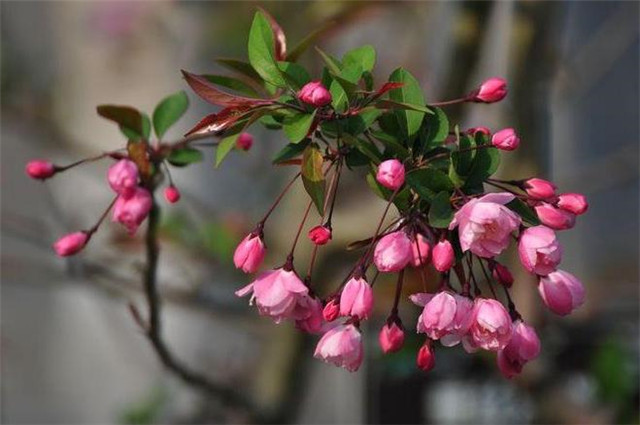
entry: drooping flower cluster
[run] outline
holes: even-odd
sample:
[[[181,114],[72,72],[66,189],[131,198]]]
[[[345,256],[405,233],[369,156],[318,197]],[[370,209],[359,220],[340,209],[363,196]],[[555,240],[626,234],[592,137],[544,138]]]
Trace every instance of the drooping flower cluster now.
[[[522,140],[512,127],[493,132],[484,126],[462,131],[451,122],[442,108],[455,103],[496,103],[508,96],[507,82],[501,78],[490,78],[462,98],[443,102],[426,102],[420,85],[410,72],[398,67],[381,86],[374,86],[375,51],[372,46],[357,47],[338,59],[319,50],[326,65],[320,79],[314,79],[295,60],[300,52],[288,56],[285,34],[273,18],[263,11],[256,13],[249,38],[249,62],[241,79],[183,72],[186,82],[201,99],[222,108],[199,121],[183,138],[174,143],[161,142],[164,133],[187,109],[184,93],[171,96],[158,105],[152,119],[158,142],[149,143],[150,119],[132,108],[102,105],[97,113],[119,124],[128,139],[126,155],[116,151],[93,159],[108,156],[118,161],[109,169],[108,182],[117,195],[113,205],[113,218],[133,235],[154,207],[153,194],[164,176],[170,179],[163,196],[171,204],[181,199],[166,165],[184,166],[203,158],[196,141],[217,136],[215,165],[220,165],[231,150],[249,150],[254,140],[245,130],[255,123],[283,131],[289,142],[272,160],[275,165],[294,165],[300,169],[252,231],[241,240],[232,258],[236,268],[257,277],[235,293],[245,298],[263,315],[278,323],[289,321],[302,331],[321,335],[313,356],[351,371],[357,371],[364,358],[361,323],[374,317],[374,282],[380,273],[397,273],[394,303],[377,337],[382,351],[389,354],[403,349],[406,329],[399,315],[405,273],[413,272],[423,280],[425,291],[409,295],[410,301],[421,309],[414,330],[426,339],[416,354],[416,366],[425,372],[434,368],[436,341],[446,348],[460,344],[470,353],[480,350],[495,352],[498,366],[504,376],[511,378],[540,353],[540,341],[534,329],[522,320],[509,291],[516,284],[509,268],[497,259],[515,242],[523,269],[537,277],[541,300],[554,314],[567,315],[584,303],[584,289],[578,278],[559,268],[563,252],[554,232],[571,228],[588,207],[585,196],[573,193],[558,194],[555,184],[543,179],[503,180],[492,177],[498,168],[501,153],[517,150]],[[387,203],[385,211],[368,237],[350,246],[363,252],[342,281],[327,295],[314,290],[313,268],[318,250],[332,241],[334,226],[332,220],[342,173],[355,168],[365,170],[367,185]],[[268,219],[292,185],[300,179],[310,199],[287,257],[274,268],[263,267],[266,251],[265,236]],[[306,234],[313,256],[304,275],[294,268],[294,256],[313,206],[319,219]],[[64,236],[54,246],[59,255],[72,255],[82,250],[103,219],[93,229]],[[40,159],[27,164],[27,172],[32,178],[45,179],[76,164],[64,168]],[[437,282],[426,282],[427,267],[437,271]],[[387,224],[392,206],[396,216]],[[427,289],[435,283],[437,290],[428,293]],[[237,70],[239,61],[229,68]]]

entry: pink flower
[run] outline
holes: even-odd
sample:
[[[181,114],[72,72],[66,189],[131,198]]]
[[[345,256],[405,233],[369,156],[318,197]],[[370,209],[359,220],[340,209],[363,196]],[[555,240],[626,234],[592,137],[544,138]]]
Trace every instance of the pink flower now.
[[[316,80],[308,83],[301,88],[297,95],[300,100],[310,105],[317,107],[321,107],[331,103],[332,99],[331,93],[323,86],[320,80]]]
[[[506,128],[495,133],[492,137],[491,141],[493,146],[501,150],[510,151],[517,149],[520,143],[520,140],[513,128]]]
[[[32,178],[37,179],[41,179],[43,180],[53,176],[56,172],[56,167],[52,162],[45,160],[33,160],[28,162],[25,168],[26,173]]]
[[[420,307],[425,307],[428,302],[435,296],[435,295],[436,294],[423,292],[424,293],[415,293],[409,296],[409,299],[416,305]]]
[[[112,220],[123,224],[131,235],[135,233],[142,222],[148,215],[152,207],[152,198],[148,190],[140,187],[136,187],[130,196],[126,198],[121,195],[117,198],[113,208]]]
[[[471,325],[469,331],[473,346],[482,348],[486,350],[497,351],[502,350],[509,342],[511,338],[511,320],[508,313],[502,304],[496,300],[492,299],[488,299],[476,298],[473,309]]]
[[[432,254],[432,262],[436,270],[441,272],[445,272],[449,270],[453,265],[455,260],[455,256],[453,248],[451,244],[448,240],[444,239],[439,242],[433,247]]]
[[[344,316],[355,316],[361,319],[367,319],[372,310],[374,301],[372,287],[362,278],[357,278],[353,277],[347,282],[340,296],[340,314]]]
[[[251,233],[244,238],[236,248],[233,259],[236,268],[241,269],[246,273],[253,273],[257,271],[263,261],[266,251],[265,245],[260,236]]]
[[[402,347],[404,343],[405,334],[401,326],[399,326],[394,322],[390,323],[392,324],[387,323],[382,327],[378,338],[380,346],[382,350],[385,354],[399,351]]]
[[[562,210],[572,213],[576,215],[581,215],[585,213],[588,208],[588,204],[585,196],[581,194],[575,193],[568,193],[559,195],[557,205]]]
[[[543,202],[536,206],[535,210],[538,217],[543,224],[555,230],[564,230],[572,228],[575,224],[575,216],[573,213],[557,208],[550,204]]]
[[[315,357],[324,361],[346,369],[351,372],[356,372],[362,363],[363,355],[363,348],[360,331],[352,324],[346,325],[338,325],[324,334],[317,345],[314,354]]]
[[[339,315],[340,311],[340,307],[338,303],[335,298],[329,301],[325,306],[323,310],[323,317],[327,322],[331,322],[335,320]]]
[[[426,372],[432,370],[435,366],[435,356],[432,349],[431,345],[427,342],[421,346],[418,352],[416,361],[418,368]]]
[[[381,238],[377,244],[374,251],[374,262],[377,268],[382,272],[395,272],[404,268],[412,259],[412,252],[411,241],[404,231],[395,231]]]
[[[459,343],[462,338],[468,331],[471,323],[474,304],[469,298],[456,294],[443,291],[437,294],[427,302],[418,320],[417,329],[418,333],[426,333],[431,339],[436,340],[440,339],[442,344],[446,346],[453,346]]]
[[[378,167],[376,178],[377,182],[389,189],[394,191],[402,186],[405,180],[405,169],[403,164],[396,159],[391,159],[382,162]]]
[[[311,241],[316,245],[325,245],[332,237],[332,233],[331,229],[323,225],[319,225],[314,227],[308,232],[308,236]]]
[[[112,189],[121,196],[128,199],[135,193],[138,185],[138,169],[136,165],[133,161],[126,159],[121,159],[110,167],[107,174],[107,179]]]
[[[532,273],[540,275],[546,275],[556,270],[562,258],[562,248],[557,239],[554,231],[548,227],[540,225],[526,229],[522,234],[519,241],[518,250],[521,262],[525,269]]]
[[[540,352],[540,342],[534,328],[526,324],[520,320],[516,320],[512,326],[512,336],[508,345],[502,350],[498,352],[497,359],[498,366],[502,374],[507,378],[511,378],[521,372],[524,364],[536,358]]]
[[[552,183],[546,180],[538,178],[532,178],[524,182],[524,187],[527,193],[532,199],[539,200],[545,200],[550,199],[555,197],[556,191],[556,186]]]
[[[256,305],[260,314],[271,317],[277,323],[289,318],[295,319],[296,308],[301,300],[308,296],[308,288],[299,278],[293,270],[287,270],[281,268],[261,273],[254,281],[240,290],[236,291],[236,295],[241,297],[253,292],[252,300],[255,300]]]
[[[418,267],[427,263],[429,258],[430,252],[430,245],[426,237],[418,233],[416,237],[412,244],[412,258],[411,263],[414,267]]]
[[[323,325],[323,310],[322,303],[319,299],[306,295],[308,296],[299,297],[293,315],[296,321],[296,328],[307,333],[314,334],[321,332]]]
[[[493,269],[492,274],[494,279],[499,283],[509,288],[511,287],[514,281],[513,276],[507,267],[501,264],[496,262]]]
[[[555,313],[562,316],[570,314],[574,310],[583,304],[585,296],[585,290],[581,282],[574,275],[562,270],[558,270],[540,278],[538,289],[541,296],[547,307]]]
[[[491,193],[478,198],[470,200],[458,210],[449,226],[450,231],[458,225],[459,229],[460,246],[463,252],[469,251],[481,257],[490,258],[501,253],[509,245],[511,233],[519,227],[521,223],[520,217],[504,205],[514,200],[514,195],[507,193]]]
[[[170,204],[177,203],[180,199],[181,195],[178,189],[174,186],[170,186],[166,188],[164,192],[164,196],[167,202],[172,203]]]
[[[497,77],[494,77],[489,79],[482,83],[477,92],[477,93],[473,99],[477,102],[491,103],[501,101],[507,94],[507,84],[505,80]]]
[[[73,255],[82,250],[88,241],[90,236],[87,232],[79,231],[64,236],[56,241],[53,247],[56,252],[58,256],[64,257]]]
[[[479,126],[480,127],[475,127],[467,129],[467,133],[474,136],[478,133],[480,133],[484,135],[489,136],[491,135],[491,131],[487,127]]]
[[[253,136],[249,133],[244,132],[239,135],[239,136],[236,142],[236,147],[239,149],[247,151],[252,147],[253,143]]]

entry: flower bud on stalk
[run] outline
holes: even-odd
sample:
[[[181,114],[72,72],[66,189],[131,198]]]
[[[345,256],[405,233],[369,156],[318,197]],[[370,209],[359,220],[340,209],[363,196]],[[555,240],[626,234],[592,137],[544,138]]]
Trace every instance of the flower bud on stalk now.
[[[495,280],[502,285],[509,288],[513,285],[514,280],[513,276],[507,267],[501,264],[496,262],[493,267],[492,275]]]
[[[171,204],[176,203],[180,200],[181,196],[180,192],[179,191],[175,186],[171,185],[165,189],[164,194],[165,200]]]
[[[543,224],[548,227],[555,230],[566,230],[572,228],[575,224],[575,214],[553,206],[553,205],[543,202],[534,208],[538,217]]]
[[[418,352],[417,359],[417,364],[418,368],[426,372],[432,370],[435,366],[435,356],[432,348],[430,342],[425,342],[421,347]]]
[[[26,173],[33,179],[39,179],[44,180],[51,177],[56,173],[56,169],[55,165],[51,162],[46,160],[33,160],[28,162],[25,168]]]
[[[498,77],[494,77],[484,81],[477,90],[473,99],[475,102],[490,103],[498,102],[506,97],[507,93],[507,82],[503,79]]]
[[[331,322],[335,320],[339,316],[340,312],[340,308],[339,303],[336,299],[331,299],[325,306],[322,313],[324,318],[327,322]]]
[[[453,248],[451,244],[448,240],[444,239],[439,242],[433,247],[432,254],[432,262],[436,270],[440,272],[445,272],[449,270],[453,265],[455,260],[455,256]]]
[[[332,238],[332,234],[331,229],[325,225],[318,225],[311,229],[308,234],[309,239],[316,245],[325,245]]]
[[[242,270],[246,273],[253,273],[257,271],[263,261],[266,251],[264,243],[261,236],[251,233],[242,240],[235,250],[233,259],[235,267]]]
[[[387,322],[380,331],[378,338],[381,349],[385,354],[399,351],[402,347],[404,343],[405,335],[401,324],[392,321],[391,323]]]
[[[247,151],[252,147],[253,143],[253,136],[248,133],[244,132],[239,135],[239,136],[236,142],[236,144],[237,148],[243,150]]]
[[[572,213],[576,215],[581,215],[585,213],[588,208],[588,204],[585,196],[581,194],[575,193],[566,193],[558,196],[557,206],[561,209],[568,212]]]
[[[383,161],[380,165],[379,164],[376,176],[376,180],[383,186],[391,190],[396,190],[404,184],[405,178],[405,169],[402,163],[395,159]]]
[[[83,231],[79,231],[64,236],[56,241],[53,247],[56,252],[58,256],[64,257],[73,255],[77,253],[83,249],[90,238],[90,233]]]
[[[508,151],[512,151],[518,148],[520,140],[513,128],[506,128],[495,133],[492,137],[491,143],[495,147],[501,150]]]
[[[555,197],[556,186],[552,183],[546,180],[538,178],[532,178],[524,181],[524,188],[530,198],[537,200],[546,200],[551,199]]]
[[[332,99],[331,93],[323,86],[319,79],[308,83],[300,89],[297,95],[299,99],[303,102],[316,107],[321,107],[331,103]]]

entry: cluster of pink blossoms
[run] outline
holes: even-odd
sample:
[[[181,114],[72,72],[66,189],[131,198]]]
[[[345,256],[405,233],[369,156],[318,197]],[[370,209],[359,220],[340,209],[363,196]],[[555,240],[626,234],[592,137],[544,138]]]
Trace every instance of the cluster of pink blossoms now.
[[[574,227],[576,216],[584,213],[588,207],[584,196],[575,193],[557,194],[554,184],[538,177],[520,181],[494,181],[502,192],[462,196],[453,203],[455,213],[447,229],[436,229],[422,222],[420,216],[402,216],[385,232],[376,232],[369,248],[349,275],[335,292],[321,300],[311,289],[309,276],[303,281],[293,268],[293,250],[282,267],[259,273],[253,282],[235,293],[239,296],[251,295],[251,303],[256,305],[260,314],[270,317],[277,323],[290,319],[304,332],[322,334],[314,353],[315,357],[355,372],[363,361],[363,349],[360,322],[371,317],[374,303],[373,289],[366,276],[367,267],[372,263],[380,273],[399,273],[396,298],[393,308],[379,334],[380,349],[386,354],[402,349],[406,332],[397,311],[404,271],[408,267],[419,269],[431,266],[441,274],[440,288],[434,293],[415,293],[408,298],[422,310],[416,324],[416,331],[427,338],[417,354],[416,365],[426,372],[435,366],[434,341],[450,348],[460,343],[469,354],[481,349],[497,353],[497,364],[503,375],[509,378],[520,373],[524,364],[536,358],[540,351],[540,341],[534,329],[523,321],[507,291],[515,281],[509,269],[494,259],[508,248],[512,239],[517,240],[521,264],[528,272],[538,276],[538,289],[543,302],[552,311],[560,315],[567,315],[584,302],[584,288],[576,277],[558,268],[563,252],[554,232]],[[264,219],[237,247],[234,257],[235,266],[247,273],[257,273],[265,256]],[[398,159],[388,159],[377,166],[376,180],[383,187],[396,193],[405,186],[406,166]],[[469,129],[468,134],[482,133],[490,138],[492,147],[505,151],[513,151],[521,141],[513,129],[507,128],[493,134],[485,127]],[[500,101],[507,94],[505,80],[492,78],[470,95],[473,101],[487,103]],[[508,299],[506,308],[491,287],[494,298],[483,297],[471,266],[473,257],[477,259],[486,278],[502,286]],[[301,101],[319,108],[331,103],[331,94],[318,80],[307,85],[297,94]],[[535,211],[540,225],[526,227],[521,217],[506,205],[519,198]],[[331,241],[331,221],[314,227],[308,233],[309,240],[318,247]],[[455,290],[449,279],[453,270],[461,283],[459,290]],[[460,253],[457,259],[452,240],[453,231],[457,233]],[[462,266],[466,257],[469,267],[466,275]]]

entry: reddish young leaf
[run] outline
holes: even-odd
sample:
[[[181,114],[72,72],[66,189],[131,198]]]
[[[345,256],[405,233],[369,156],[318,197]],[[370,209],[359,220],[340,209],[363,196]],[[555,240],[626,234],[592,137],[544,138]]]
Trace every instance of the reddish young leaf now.
[[[129,157],[136,165],[143,179],[148,179],[151,175],[151,164],[149,160],[147,149],[148,148],[148,144],[144,142],[134,142],[130,141],[127,145],[127,149]]]
[[[272,15],[261,7],[257,8],[266,16],[269,21],[274,36],[275,48],[275,59],[278,61],[284,61],[286,58],[286,38],[283,30]]]
[[[267,105],[272,103],[272,100],[258,99],[235,95],[225,92],[217,88],[206,79],[198,75],[182,70],[183,76],[194,92],[206,101],[215,105],[227,107],[254,106]]]
[[[228,128],[255,108],[254,106],[246,105],[230,108],[226,108],[217,113],[211,114],[206,116],[184,135],[187,136],[198,134],[202,134],[220,132]]]
[[[387,82],[379,89],[375,92],[371,99],[372,100],[374,100],[382,96],[389,91],[398,88],[402,87],[405,83],[397,82]]]

